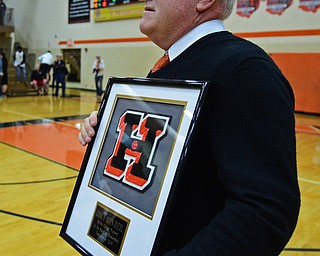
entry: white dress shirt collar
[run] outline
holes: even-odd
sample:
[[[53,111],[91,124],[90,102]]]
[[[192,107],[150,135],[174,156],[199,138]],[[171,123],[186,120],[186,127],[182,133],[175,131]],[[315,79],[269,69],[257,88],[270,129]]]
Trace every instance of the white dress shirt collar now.
[[[212,20],[201,24],[192,30],[190,31],[177,41],[168,49],[168,53],[170,61],[171,61],[175,58],[191,45],[198,40],[203,37],[207,35],[215,32],[224,31],[225,29],[224,25],[222,20]]]

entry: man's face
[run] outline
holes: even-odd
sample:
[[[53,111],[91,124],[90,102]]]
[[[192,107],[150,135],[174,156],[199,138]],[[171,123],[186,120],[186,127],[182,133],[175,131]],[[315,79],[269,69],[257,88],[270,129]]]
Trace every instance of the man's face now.
[[[197,0],[146,0],[145,9],[142,18],[140,22],[140,28],[141,32],[147,36],[155,43],[160,47],[164,49],[168,49],[173,43],[190,30],[195,26],[195,22],[197,13],[196,8],[196,4]]]

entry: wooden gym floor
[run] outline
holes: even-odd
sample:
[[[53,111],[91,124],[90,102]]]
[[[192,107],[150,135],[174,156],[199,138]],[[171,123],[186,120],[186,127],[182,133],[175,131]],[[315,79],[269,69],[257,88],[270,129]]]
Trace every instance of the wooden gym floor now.
[[[13,256],[27,255],[38,256],[43,255],[66,256],[79,255],[72,247],[59,237],[59,233],[82,160],[85,148],[80,146],[77,140],[78,126],[92,110],[98,109],[94,93],[75,90],[68,90],[68,97],[64,98],[48,96],[38,96],[10,97],[0,100],[0,201],[0,255]],[[296,114],[296,125],[299,180],[302,197],[301,211],[296,231],[281,256],[320,255],[320,116]]]

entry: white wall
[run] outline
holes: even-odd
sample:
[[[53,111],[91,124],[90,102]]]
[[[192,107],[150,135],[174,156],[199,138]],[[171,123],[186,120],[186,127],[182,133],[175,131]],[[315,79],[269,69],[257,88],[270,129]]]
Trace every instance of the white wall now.
[[[55,54],[61,49],[69,48],[65,45],[60,45],[57,43],[70,39],[75,40],[121,38],[144,37],[138,29],[139,19],[122,20],[96,23],[92,21],[87,23],[68,24],[68,0],[5,0],[7,6],[14,8],[15,30],[15,40],[24,46],[29,48],[29,52],[40,54],[49,49]],[[100,53],[105,60],[107,67],[105,74],[105,83],[109,76],[145,76],[155,61],[163,52],[150,42],[138,43],[86,44],[70,46],[74,48],[80,48],[82,52],[81,84],[68,84],[69,87],[94,88],[93,78],[91,69],[95,54]],[[266,11],[266,1],[262,1],[257,11],[249,18],[241,17],[235,13],[226,21],[226,28],[235,33],[266,31],[301,30],[310,29],[320,29],[320,9],[315,13],[302,11],[298,6],[299,0],[294,0],[292,5],[281,15],[272,15]],[[279,37],[249,38],[269,52],[320,52],[320,36],[304,36],[302,37]],[[93,20],[93,14],[90,19]]]

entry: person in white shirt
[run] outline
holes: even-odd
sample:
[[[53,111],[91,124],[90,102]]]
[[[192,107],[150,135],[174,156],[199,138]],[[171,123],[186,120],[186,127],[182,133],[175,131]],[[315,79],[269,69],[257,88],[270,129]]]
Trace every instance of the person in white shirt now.
[[[40,71],[46,75],[46,78],[49,83],[50,79],[50,71],[54,63],[54,57],[50,51],[47,51],[47,52],[39,56],[38,59],[40,62]]]
[[[18,46],[16,51],[14,55],[13,62],[14,60],[14,66],[16,70],[16,77],[18,84],[22,79],[25,83],[26,81],[26,75],[25,58],[26,60],[25,54],[23,51],[21,46]]]

